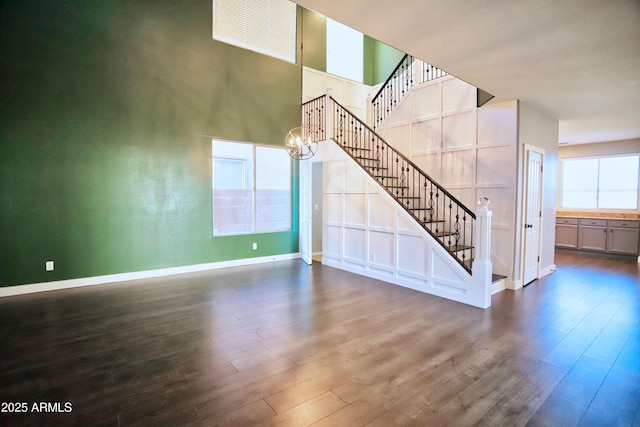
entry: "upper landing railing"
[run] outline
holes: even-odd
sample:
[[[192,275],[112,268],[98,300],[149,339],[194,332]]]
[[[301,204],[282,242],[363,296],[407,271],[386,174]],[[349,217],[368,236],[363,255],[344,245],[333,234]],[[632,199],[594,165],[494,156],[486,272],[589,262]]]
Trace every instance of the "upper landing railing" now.
[[[378,129],[383,121],[388,117],[396,106],[404,96],[408,93],[410,88],[416,84],[427,82],[448,75],[446,72],[425,62],[416,59],[409,54],[405,54],[404,56],[373,98],[372,100],[374,117],[374,129]]]

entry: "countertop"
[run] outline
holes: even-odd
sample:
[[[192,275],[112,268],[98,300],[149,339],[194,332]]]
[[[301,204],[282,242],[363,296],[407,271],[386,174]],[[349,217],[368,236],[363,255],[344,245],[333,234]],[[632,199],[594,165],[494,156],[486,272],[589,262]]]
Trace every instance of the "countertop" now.
[[[558,211],[556,214],[557,217],[584,218],[610,219],[611,220],[640,220],[640,214],[630,213],[609,213],[587,212],[564,212]]]

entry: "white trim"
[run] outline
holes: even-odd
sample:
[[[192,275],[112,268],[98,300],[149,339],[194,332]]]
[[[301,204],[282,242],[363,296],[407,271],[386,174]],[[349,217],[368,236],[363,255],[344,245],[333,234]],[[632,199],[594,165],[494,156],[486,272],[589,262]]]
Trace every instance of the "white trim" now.
[[[551,264],[551,265],[545,267],[541,267],[539,273],[539,278],[545,277],[546,276],[556,271],[556,266],[555,264]]]
[[[507,279],[503,278],[491,284],[491,295],[493,295],[503,291],[506,289],[506,283]]]
[[[143,279],[189,273],[239,266],[249,265],[300,258],[300,253],[291,253],[287,254],[233,260],[202,264],[134,272],[90,277],[31,284],[4,287],[0,287],[0,297],[4,297],[72,288]]]
[[[506,283],[506,288],[510,290],[517,290],[522,288],[523,287],[522,282],[521,280],[511,280]]]

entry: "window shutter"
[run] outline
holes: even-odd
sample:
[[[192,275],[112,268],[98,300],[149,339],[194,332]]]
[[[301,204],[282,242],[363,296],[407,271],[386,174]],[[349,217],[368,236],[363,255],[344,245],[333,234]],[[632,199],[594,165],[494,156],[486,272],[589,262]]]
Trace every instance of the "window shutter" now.
[[[296,4],[287,0],[213,0],[213,38],[231,44],[286,60],[290,62],[295,62],[296,45]]]

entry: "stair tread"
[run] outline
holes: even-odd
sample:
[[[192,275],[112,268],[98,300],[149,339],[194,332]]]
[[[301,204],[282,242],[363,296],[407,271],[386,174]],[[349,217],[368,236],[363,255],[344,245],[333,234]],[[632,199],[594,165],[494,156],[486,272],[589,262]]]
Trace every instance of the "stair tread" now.
[[[435,234],[439,237],[449,236],[455,234],[455,231],[450,231],[451,230],[447,231],[440,231]]]
[[[371,148],[353,147],[351,147],[347,145],[343,145],[342,147],[348,150],[368,151],[371,151]]]
[[[494,283],[496,282],[507,278],[508,277],[496,274],[492,274],[492,283]]]
[[[445,245],[447,246],[449,251],[454,252],[462,251],[470,249],[474,249],[473,248],[472,246],[457,246],[457,248],[456,249],[456,245]]]
[[[369,148],[356,147],[345,145],[343,145],[343,149],[344,148],[352,150],[369,151],[373,151]]]

